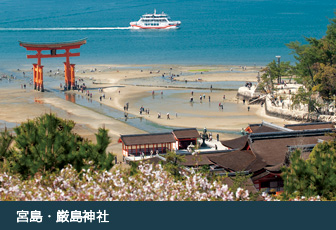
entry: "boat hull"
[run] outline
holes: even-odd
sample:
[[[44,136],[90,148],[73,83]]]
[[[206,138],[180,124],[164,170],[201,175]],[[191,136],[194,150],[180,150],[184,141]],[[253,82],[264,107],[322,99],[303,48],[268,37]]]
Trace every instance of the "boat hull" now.
[[[174,25],[160,26],[148,26],[132,25],[131,23],[131,29],[179,29],[179,26],[178,25]]]

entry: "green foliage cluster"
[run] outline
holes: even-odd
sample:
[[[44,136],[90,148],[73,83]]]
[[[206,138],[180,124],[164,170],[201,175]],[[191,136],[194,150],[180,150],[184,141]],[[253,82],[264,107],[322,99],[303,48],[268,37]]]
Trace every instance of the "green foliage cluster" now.
[[[281,62],[280,65],[274,60],[267,65],[263,72],[261,79],[260,88],[264,89],[265,92],[269,93],[273,92],[275,80],[280,76],[295,76],[295,81],[304,85],[302,89],[292,97],[293,105],[300,104],[305,104],[309,103],[309,112],[314,111],[319,112],[319,107],[321,106],[318,102],[317,98],[321,98],[326,101],[332,101],[336,92],[336,18],[328,20],[331,21],[327,28],[326,35],[320,39],[308,37],[305,38],[307,44],[302,44],[296,40],[285,45],[291,50],[294,57],[297,61],[294,66],[291,66],[289,62]]]
[[[292,51],[292,53],[297,61],[295,68],[295,72],[297,77],[298,82],[303,83],[307,90],[319,93],[322,98],[326,100],[330,99],[336,92],[336,18],[330,20],[330,23],[327,28],[326,34],[322,39],[310,38],[306,38],[307,44],[302,44],[297,41],[286,44]]]
[[[181,171],[180,167],[180,163],[185,161],[185,157],[183,155],[179,155],[174,152],[168,151],[165,156],[166,160],[165,164],[163,164],[164,169],[168,172],[176,179],[182,179]]]
[[[20,174],[24,177],[33,176],[38,172],[43,173],[50,172],[61,169],[70,164],[78,171],[88,168],[92,165],[97,169],[104,169],[109,170],[113,165],[114,156],[110,153],[106,153],[107,146],[110,142],[107,129],[100,128],[96,136],[97,144],[94,144],[78,135],[72,132],[75,125],[74,121],[60,119],[53,114],[45,114],[32,120],[29,120],[14,129],[15,135],[11,134],[6,130],[0,134],[0,164],[5,169]]]
[[[299,196],[311,197],[314,196],[320,196],[328,200],[336,200],[336,141],[334,140],[329,142],[319,143],[315,147],[307,160],[302,159],[300,150],[297,150],[292,153],[290,157],[290,166],[282,168],[282,177],[284,181],[284,191],[283,195],[284,199],[287,199]]]
[[[304,104],[308,105],[308,112],[314,112],[312,111],[320,112],[319,109],[320,105],[321,106],[316,99],[317,98],[313,98],[313,91],[308,91],[306,90],[302,87],[300,87],[295,95],[293,95],[292,100],[293,104],[292,105],[293,108],[295,106],[293,105]]]
[[[280,65],[274,60],[271,62],[262,70],[263,74],[261,77],[263,86],[266,92],[270,92],[274,90],[274,84],[275,80],[279,78],[279,76],[283,77],[285,76],[289,76],[293,75],[293,68],[290,64],[290,62],[280,62]]]

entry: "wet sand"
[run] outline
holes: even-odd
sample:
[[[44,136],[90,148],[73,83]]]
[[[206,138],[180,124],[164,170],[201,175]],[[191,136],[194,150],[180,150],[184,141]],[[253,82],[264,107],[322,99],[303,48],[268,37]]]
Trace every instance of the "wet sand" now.
[[[53,113],[62,118],[75,121],[76,125],[73,131],[90,140],[95,143],[95,134],[100,127],[106,127],[109,131],[109,135],[111,138],[111,143],[107,150],[118,155],[118,159],[122,159],[121,148],[118,140],[121,134],[132,134],[143,133],[145,132],[130,126],[124,123],[98,113],[86,109],[80,106],[56,97],[51,97],[47,92],[43,93],[35,91],[29,87],[25,90],[18,87],[8,88],[6,89],[0,88],[0,127],[7,127],[10,129],[21,123],[39,116],[45,113]]]
[[[239,81],[244,82],[248,81],[255,82],[260,67],[248,67],[244,70],[238,66],[181,66],[147,65],[136,66],[106,65],[84,66],[76,65],[76,80],[82,78],[93,95],[93,99],[105,105],[124,111],[124,106],[128,101],[130,106],[127,112],[145,118],[158,124],[175,127],[195,127],[199,129],[204,128],[223,131],[220,134],[221,139],[229,139],[238,136],[241,129],[252,123],[259,123],[263,120],[280,125],[294,123],[283,119],[266,116],[259,105],[250,105],[251,109],[247,112],[247,105],[243,105],[241,100],[237,100],[236,91],[201,89],[170,88],[154,86],[136,86],[123,84],[125,79],[150,78],[166,75],[179,75],[176,85],[180,87],[184,80],[193,81],[212,82]],[[99,127],[106,126],[113,141],[108,150],[118,154],[118,158],[121,157],[121,145],[116,142],[120,134],[135,134],[144,132],[125,123],[62,99],[47,92],[43,93],[32,90],[32,86],[28,85],[26,90],[20,88],[20,84],[28,81],[25,79],[17,79],[10,86],[0,81],[0,121],[19,123],[48,112],[56,113],[61,118],[74,120],[77,124],[74,131],[94,141],[94,135]],[[55,75],[56,71],[48,72],[45,66],[45,88],[58,88],[60,83],[65,82],[61,72]],[[25,71],[26,76],[32,77],[31,69],[18,71],[13,69],[13,73],[19,76]],[[141,106],[150,110],[149,114],[138,114]],[[191,91],[194,92],[194,103],[190,103]],[[199,96],[207,95],[200,103]],[[101,95],[105,93],[105,98],[100,102]],[[103,88],[103,93],[98,93],[98,88]],[[223,103],[223,110],[219,107],[219,103]],[[161,113],[161,119],[157,118],[157,113]],[[80,92],[70,91],[77,94],[84,95]],[[166,117],[169,112],[170,120]],[[208,96],[212,97],[209,102]]]
[[[250,105],[250,111],[247,110],[248,105],[244,105],[236,96],[237,91],[225,90],[219,90],[201,89],[184,89],[178,84],[178,88],[157,87],[153,81],[151,86],[142,86],[126,85],[122,84],[125,78],[152,78],[160,75],[164,73],[182,73],[181,77],[191,73],[193,75],[188,75],[188,79],[202,77],[202,81],[242,81],[242,84],[247,81],[251,81],[255,82],[260,67],[247,67],[247,70],[241,71],[239,66],[235,67],[228,66],[224,67],[213,66],[207,67],[202,66],[184,67],[179,67],[173,66],[171,71],[169,66],[146,67],[141,66],[131,69],[106,66],[98,66],[96,72],[86,72],[90,69],[85,66],[80,68],[86,69],[84,74],[79,71],[79,75],[84,78],[96,83],[88,86],[99,88],[103,88],[103,92],[99,94],[98,90],[90,90],[93,94],[93,99],[100,102],[99,97],[105,94],[105,98],[100,103],[104,104],[122,111],[124,110],[124,105],[129,102],[129,109],[127,112],[142,117],[159,124],[168,126],[179,127],[195,127],[199,129],[207,128],[207,129],[227,131],[235,131],[231,132],[221,133],[221,139],[229,139],[235,137],[244,128],[249,124],[260,123],[264,120],[279,125],[293,123],[295,122],[265,115],[264,109],[259,105]],[[139,112],[141,106],[150,110],[149,114],[142,113],[141,116]],[[189,103],[192,90],[194,93],[194,103]],[[232,68],[237,73],[227,72],[217,73],[220,71],[227,71]],[[219,107],[219,103],[223,103],[223,110]],[[161,118],[158,120],[158,113],[161,113]],[[198,99],[201,94],[202,102]],[[165,116],[169,113],[170,119]],[[205,99],[202,97],[205,93]],[[225,100],[222,98],[225,94]],[[210,103],[208,98],[210,95]]]

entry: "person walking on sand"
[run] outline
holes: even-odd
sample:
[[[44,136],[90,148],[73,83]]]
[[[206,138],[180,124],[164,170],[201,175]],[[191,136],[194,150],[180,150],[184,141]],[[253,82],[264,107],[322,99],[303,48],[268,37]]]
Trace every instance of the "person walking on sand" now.
[[[250,111],[250,106],[248,106],[248,111]]]
[[[191,91],[191,95],[193,96],[193,91]]]
[[[208,97],[210,103],[211,100],[210,95]]]
[[[170,119],[169,112],[167,114],[167,119],[169,120]]]

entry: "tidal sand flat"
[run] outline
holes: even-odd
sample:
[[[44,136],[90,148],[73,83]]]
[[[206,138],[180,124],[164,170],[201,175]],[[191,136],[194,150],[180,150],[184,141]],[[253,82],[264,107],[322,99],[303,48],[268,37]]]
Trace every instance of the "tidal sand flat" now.
[[[293,122],[277,118],[266,116],[263,109],[260,105],[250,105],[250,111],[246,108],[249,106],[237,98],[237,88],[244,85],[246,81],[256,83],[260,67],[247,67],[243,71],[241,66],[206,66],[134,65],[78,65],[76,69],[76,80],[87,86],[87,90],[83,92],[72,90],[65,92],[59,87],[64,81],[62,70],[54,69],[46,71],[44,80],[46,92],[42,93],[34,90],[31,84],[32,72],[29,68],[22,70],[10,70],[17,77],[9,82],[5,80],[0,82],[0,99],[1,103],[0,118],[1,125],[10,127],[43,114],[51,112],[62,118],[74,120],[77,124],[74,131],[95,142],[94,134],[98,128],[104,126],[109,129],[112,142],[108,150],[114,153],[121,159],[121,147],[118,140],[120,134],[132,134],[163,131],[168,131],[174,128],[195,127],[200,130],[206,128],[212,131],[213,135],[220,134],[220,139],[229,139],[239,136],[241,129],[252,123],[259,123],[263,120],[281,125]],[[124,107],[128,102],[129,108],[125,112]],[[140,114],[141,107],[148,111]],[[87,96],[87,92],[92,93],[92,97]],[[26,83],[26,89],[20,87]],[[25,70],[25,78],[21,75]],[[215,88],[212,91],[209,85]],[[157,118],[160,113],[162,118]],[[193,96],[193,102],[189,101]],[[194,81],[195,85],[191,85]]]

